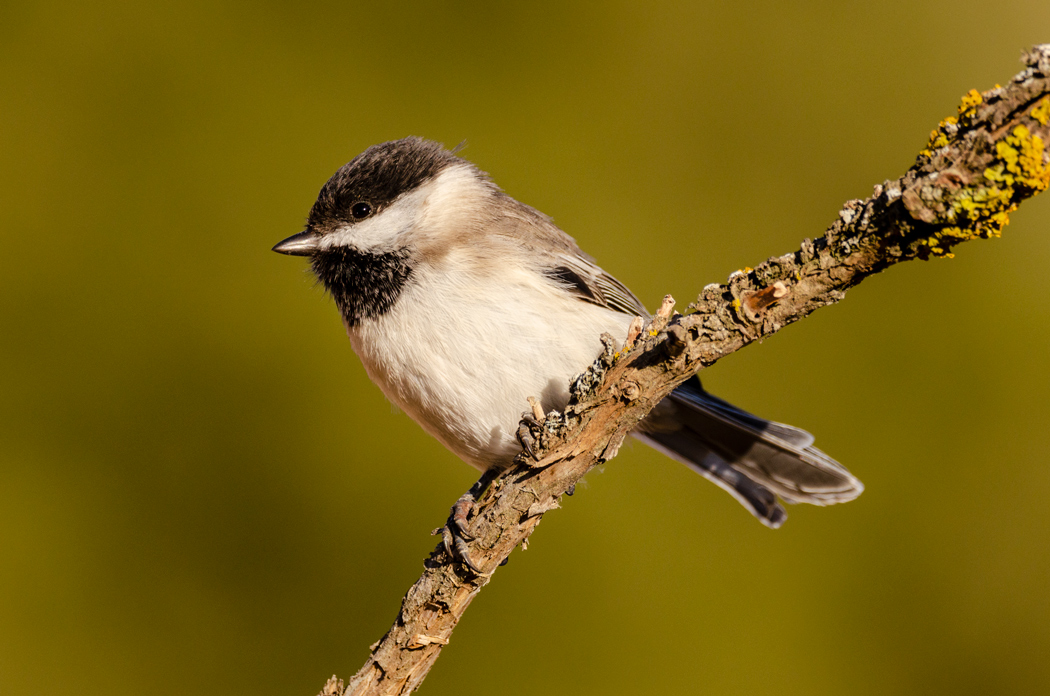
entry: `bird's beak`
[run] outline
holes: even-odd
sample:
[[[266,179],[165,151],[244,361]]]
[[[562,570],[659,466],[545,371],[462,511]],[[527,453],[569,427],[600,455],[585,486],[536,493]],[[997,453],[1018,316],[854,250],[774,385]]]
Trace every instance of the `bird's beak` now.
[[[308,230],[291,236],[275,245],[272,250],[279,253],[290,255],[309,256],[316,252],[321,238],[313,232]]]

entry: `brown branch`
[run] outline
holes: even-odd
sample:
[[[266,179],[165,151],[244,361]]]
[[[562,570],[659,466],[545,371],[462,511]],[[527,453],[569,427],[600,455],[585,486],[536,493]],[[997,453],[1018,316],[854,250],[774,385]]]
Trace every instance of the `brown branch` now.
[[[1050,185],[1050,157],[1044,144],[1050,139],[1050,46],[1040,45],[1023,57],[1027,68],[1006,85],[980,94],[973,90],[964,97],[958,115],[942,122],[912,168],[901,178],[878,185],[870,199],[849,201],[822,238],[804,241],[799,250],[733,274],[727,284],[706,286],[688,315],[672,315],[667,303],[635,341],[619,352],[605,336],[606,351],[572,385],[572,398],[564,413],[547,413],[535,449],[541,461],[529,465],[522,459],[488,486],[468,516],[470,555],[484,573],[479,576],[449,556],[442,543],[427,558],[423,575],[407,593],[393,627],[372,648],[370,659],[345,687],[333,677],[322,694],[407,694],[422,682],[469,604],[515,547],[525,545],[542,516],[593,467],[613,458],[626,435],[668,393],[695,372],[845,296],[846,289],[900,261],[950,255],[952,246],[969,239],[997,236],[1019,203]]]

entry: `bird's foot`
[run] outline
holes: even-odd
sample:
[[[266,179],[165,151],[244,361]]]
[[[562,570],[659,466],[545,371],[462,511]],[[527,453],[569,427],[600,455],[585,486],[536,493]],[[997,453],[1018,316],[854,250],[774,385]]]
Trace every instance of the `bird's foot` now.
[[[524,451],[533,462],[539,461],[539,458],[535,451],[536,439],[532,432],[539,424],[531,418],[531,414],[523,414],[523,416],[516,433],[516,436]],[[527,461],[528,464],[532,463]]]
[[[516,436],[524,451],[533,462],[540,460],[535,451],[535,446],[537,445],[538,435],[545,417],[542,407],[538,399],[530,396],[528,400],[531,410],[523,414],[517,430]]]
[[[476,538],[468,529],[468,519],[479,497],[496,476],[497,472],[493,470],[489,470],[465,493],[460,497],[452,507],[446,525],[440,530],[446,551],[451,557],[461,562],[477,575],[486,575],[475,562],[469,548],[468,543]]]

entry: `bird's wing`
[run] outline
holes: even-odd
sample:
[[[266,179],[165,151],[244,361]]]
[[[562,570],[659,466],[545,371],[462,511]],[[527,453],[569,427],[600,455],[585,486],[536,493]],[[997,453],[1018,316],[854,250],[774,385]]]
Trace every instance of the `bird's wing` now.
[[[563,253],[555,255],[552,265],[544,268],[545,275],[552,280],[571,292],[582,300],[633,316],[649,317],[649,313],[639,299],[625,286],[594,263],[591,259],[581,253]]]
[[[640,316],[646,319],[650,316],[642,302],[624,285],[606,272],[588,255],[579,248],[574,239],[554,224],[550,217],[507,196],[503,199],[511,212],[501,227],[501,234],[528,248],[531,259],[539,265],[539,270],[557,285],[584,301],[632,316]]]

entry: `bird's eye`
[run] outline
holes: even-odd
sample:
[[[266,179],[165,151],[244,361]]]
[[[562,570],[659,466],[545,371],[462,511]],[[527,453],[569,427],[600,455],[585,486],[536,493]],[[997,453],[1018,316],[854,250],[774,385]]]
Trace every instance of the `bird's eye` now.
[[[351,214],[356,219],[362,219],[368,217],[372,212],[372,208],[370,204],[366,202],[356,202],[351,208]]]

